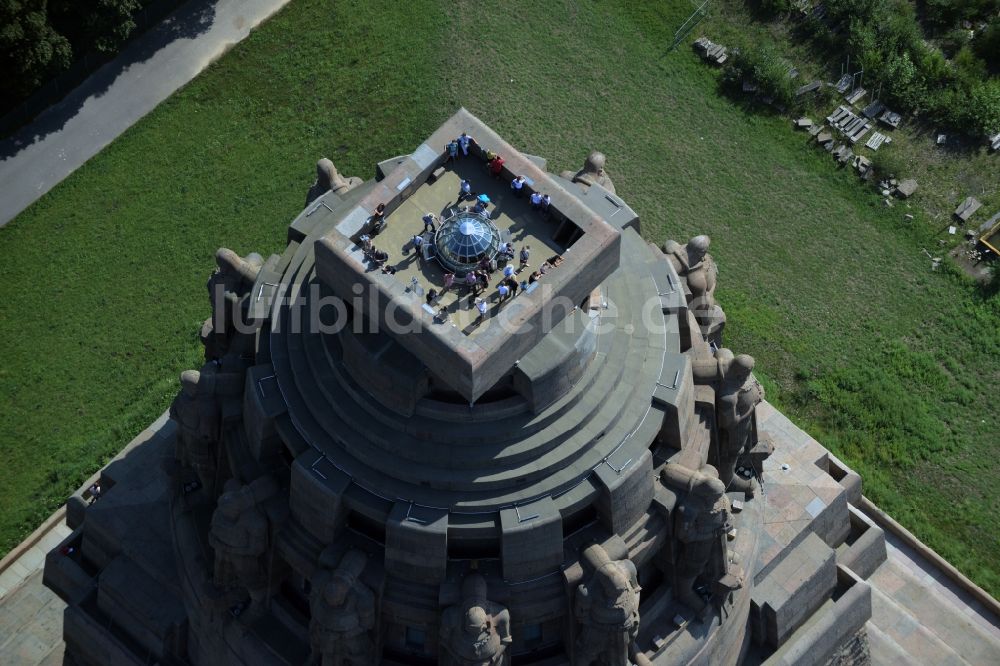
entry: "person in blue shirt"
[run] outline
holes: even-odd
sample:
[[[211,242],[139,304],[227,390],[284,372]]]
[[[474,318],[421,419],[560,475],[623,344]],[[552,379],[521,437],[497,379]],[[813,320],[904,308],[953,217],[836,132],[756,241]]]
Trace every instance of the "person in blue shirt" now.
[[[459,144],[456,140],[452,140],[446,147],[448,155],[446,162],[449,162],[457,159],[457,156],[459,148]]]
[[[463,179],[460,184],[460,191],[458,197],[458,204],[469,199],[476,198],[471,188],[471,183],[468,179]]]
[[[518,176],[512,180],[511,184],[511,188],[517,196],[522,196],[524,191],[525,182],[526,180],[524,176]]]
[[[468,156],[470,144],[474,144],[475,140],[470,136],[467,133],[463,132],[460,137],[458,137],[457,141],[461,149],[464,156]]]

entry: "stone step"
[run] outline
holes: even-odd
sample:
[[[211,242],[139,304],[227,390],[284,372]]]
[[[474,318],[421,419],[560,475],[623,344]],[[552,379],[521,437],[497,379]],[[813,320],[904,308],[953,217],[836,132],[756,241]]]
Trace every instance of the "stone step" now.
[[[887,658],[894,658],[897,648],[906,654],[906,663],[915,664],[935,664],[935,666],[965,666],[970,663],[939,638],[923,623],[877,588],[872,588],[872,616],[868,624],[874,625],[881,634],[882,641],[878,647],[886,647],[890,653]],[[876,658],[876,644],[872,643],[873,663],[885,663]],[[998,663],[994,662],[972,662],[974,663]]]
[[[455,462],[454,453],[459,446],[466,455],[461,460],[463,466],[496,467],[514,464],[557,446],[569,436],[568,428],[562,437],[553,439],[541,433],[541,425],[551,425],[548,410],[540,416],[525,415],[521,417],[513,416],[500,422],[488,421],[473,423],[443,423],[415,415],[407,422],[394,422],[393,416],[369,414],[361,406],[374,401],[360,397],[361,390],[341,368],[339,362],[332,354],[333,345],[317,335],[304,336],[317,383],[333,408],[348,426],[365,433],[365,437],[409,460],[448,465]],[[621,365],[595,362],[590,388],[598,387],[602,396],[610,393],[621,376]],[[594,414],[593,410],[581,413],[575,400],[551,410],[571,423],[584,425]],[[477,431],[483,431],[487,435],[479,440],[486,446],[477,446]],[[320,350],[331,351],[323,360],[315,359]],[[517,442],[517,446],[503,447],[503,440]],[[435,440],[429,440],[428,433],[433,433]],[[535,437],[528,436],[533,432],[540,433]],[[414,450],[414,457],[406,455]]]
[[[332,381],[333,373],[345,377],[328,350],[303,336],[289,333],[287,326],[270,334],[270,350],[278,381],[292,414],[279,424],[285,437],[293,430],[305,433],[290,437],[293,449],[300,451],[309,446],[338,449],[336,460],[345,470],[366,468],[365,478],[373,482],[383,475],[378,472],[388,450],[394,456],[409,450],[399,432],[385,426],[389,418],[374,418],[359,406],[357,388],[345,381]],[[655,383],[654,371],[662,362],[662,352],[639,325],[633,334],[603,335],[599,342],[602,355],[594,364],[603,365],[609,375],[595,374],[589,393],[594,400],[566,400],[557,419],[567,420],[566,430],[574,432],[533,462],[530,482],[556,472],[568,485],[588,474],[593,455],[584,457],[594,443],[610,451],[628,438],[632,430],[651,412],[648,397],[638,401],[639,386]],[[649,277],[643,263],[631,262],[607,283],[617,303],[619,320],[627,324],[640,314],[631,308],[649,290],[643,282]],[[289,260],[285,280],[295,290],[307,285],[311,275],[312,249],[304,246]],[[410,484],[441,476],[438,470],[408,463],[406,470]],[[495,450],[489,458],[497,485],[510,484],[509,471],[498,466]],[[352,430],[367,434],[376,429],[382,432],[374,447],[368,437],[352,438]],[[389,484],[405,494],[415,489],[397,481]],[[524,452],[537,457],[543,443],[536,442]],[[454,446],[446,447],[447,461],[455,457]],[[631,380],[618,389],[623,375]],[[511,454],[510,463],[524,464]],[[647,345],[635,344],[645,336]],[[477,486],[490,485],[480,478]],[[655,417],[647,425],[659,425]],[[650,374],[640,382],[634,379]],[[517,494],[523,497],[523,485]],[[517,471],[519,482],[524,475]]]
[[[901,666],[914,663],[914,657],[906,652],[904,648],[869,621],[865,626],[865,630],[868,636],[872,664],[879,666],[897,664]]]
[[[965,660],[974,664],[1000,664],[1000,630],[991,634],[948,600],[937,594],[928,594],[927,584],[905,566],[890,557],[869,578],[873,587],[891,595],[891,602],[904,610],[918,622]]]
[[[398,451],[406,451],[409,447],[399,441],[400,433],[390,432],[384,432],[383,445],[390,445]],[[338,383],[317,378],[317,383],[322,391],[339,393]],[[355,424],[356,429],[366,429],[366,435],[371,436],[372,430],[382,428],[382,422],[371,423],[366,421],[362,424]],[[338,405],[342,404],[341,395],[334,399],[331,395],[330,404],[335,410],[339,411],[342,419],[346,421],[347,416],[342,409],[337,409]],[[571,422],[579,425],[586,417],[587,413],[592,413],[593,409],[588,409],[582,416],[578,414],[572,416]],[[491,453],[486,463],[496,467],[497,457]],[[443,453],[450,459],[454,454],[453,446],[448,446]],[[308,368],[316,369],[317,365],[310,364],[299,369],[301,370]],[[304,395],[312,395],[313,391],[308,389],[301,391]],[[528,442],[534,450],[539,448],[536,443]],[[599,393],[606,395],[611,395],[610,386],[608,392],[600,391]],[[615,377],[616,382],[621,375],[620,371]],[[617,364],[608,363],[613,369]],[[574,411],[579,412],[579,404]],[[633,365],[637,366],[638,362],[633,361]],[[622,344],[618,346],[619,350],[623,348]],[[421,448],[425,444],[421,442]],[[468,465],[468,460],[464,461]]]

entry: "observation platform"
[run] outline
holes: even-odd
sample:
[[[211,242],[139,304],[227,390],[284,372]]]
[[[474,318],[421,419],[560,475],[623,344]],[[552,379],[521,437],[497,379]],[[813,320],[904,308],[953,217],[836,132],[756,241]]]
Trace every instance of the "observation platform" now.
[[[406,287],[416,278],[423,292],[433,289],[442,293],[445,269],[437,259],[422,260],[412,246],[412,237],[424,229],[422,218],[428,212],[434,213],[440,221],[457,213],[460,209],[471,205],[472,201],[458,202],[460,180],[469,179],[474,193],[487,195],[492,202],[486,212],[500,233],[501,241],[513,243],[516,254],[512,262],[516,270],[520,264],[516,253],[524,246],[531,247],[529,267],[517,275],[518,282],[527,281],[530,273],[555,254],[565,254],[569,248],[555,238],[567,241],[570,230],[558,221],[532,209],[527,195],[518,198],[511,189],[509,179],[495,179],[488,173],[486,163],[481,157],[470,155],[449,165],[441,177],[420,187],[386,218],[386,228],[373,239],[374,246],[389,253],[388,265],[396,269],[395,280]],[[434,312],[443,307],[448,311],[448,325],[453,326],[468,336],[474,337],[489,327],[505,305],[513,304],[513,299],[500,304],[497,288],[502,277],[503,262],[497,262],[501,270],[490,276],[489,288],[480,295],[489,303],[489,311],[482,323],[475,325],[478,315],[470,290],[461,278],[432,305]],[[550,280],[554,273],[549,272],[541,278],[540,283]],[[433,242],[433,234],[424,234],[425,242]],[[378,272],[378,268],[371,266],[366,270]]]
[[[521,153],[463,108],[449,119],[410,155],[392,160],[388,172],[347,209],[326,206],[329,211],[314,223],[328,230],[314,241],[317,278],[337,296],[349,302],[370,326],[390,334],[439,377],[471,402],[477,400],[618,267],[621,242],[620,230],[548,172],[531,157]],[[541,288],[526,290],[499,309],[495,286],[499,276],[490,281],[491,317],[481,325],[472,325],[478,315],[455,292],[441,304],[427,307],[425,295],[430,286],[443,285],[443,272],[435,263],[423,268],[412,250],[410,238],[423,229],[422,216],[427,212],[440,213],[456,202],[461,174],[469,177],[475,191],[487,193],[494,202],[493,221],[517,245],[531,245],[536,262],[562,252],[565,259],[560,268],[546,275]],[[371,217],[379,204],[385,204],[387,228],[373,240],[376,247],[389,253],[389,263],[398,267],[395,274],[384,273],[367,258],[360,237],[371,229]],[[531,184],[524,188],[525,197],[535,190],[550,194],[550,223],[531,211],[529,201],[516,201],[509,182],[516,176],[524,176]],[[465,131],[477,142],[470,154],[439,178],[434,174],[446,163],[446,146]],[[483,155],[490,150],[506,160],[498,180],[490,178]],[[436,310],[444,306],[455,319],[454,326],[435,323]],[[322,197],[307,216],[325,204]],[[626,205],[612,200],[618,211]],[[399,260],[405,246],[410,252]],[[415,277],[421,288],[412,286]]]

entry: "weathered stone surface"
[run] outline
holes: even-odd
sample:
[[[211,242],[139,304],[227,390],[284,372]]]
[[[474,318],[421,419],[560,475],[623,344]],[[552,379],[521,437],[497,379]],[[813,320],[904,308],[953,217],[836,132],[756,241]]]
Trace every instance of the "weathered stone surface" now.
[[[208,364],[186,374],[173,413],[181,445],[164,460],[134,460],[128,480],[110,467],[94,505],[81,495],[73,502],[79,551],[51,565],[49,581],[70,602],[65,625],[69,657],[87,663],[145,663],[151,651],[165,663],[301,663],[309,659],[326,663],[506,663],[542,657],[554,664],[735,663],[753,623],[766,639],[759,657],[778,663],[820,663],[850,643],[871,614],[871,590],[860,576],[880,574],[885,547],[879,531],[848,506],[860,497],[860,478],[767,405],[751,373],[752,361],[721,346],[725,315],[714,299],[718,271],[703,235],[659,250],[640,237],[638,215],[616,195],[600,154],[592,154],[581,171],[553,176],[542,159],[520,153],[463,109],[410,154],[379,163],[376,181],[352,182],[322,161],[309,205],[289,227],[286,251],[269,259],[220,251],[211,283],[220,294],[203,334]],[[464,178],[490,197],[490,216],[505,240],[532,234],[516,294],[502,304],[487,294],[488,323],[471,326],[469,288],[445,281],[431,253],[399,255],[428,210],[447,217]],[[550,194],[549,210],[508,192],[512,176],[523,175],[529,192]],[[445,147],[462,131],[473,135],[470,151],[445,164]],[[378,204],[387,205],[380,234],[362,240]],[[505,158],[497,181],[490,178],[485,159],[491,151]],[[418,332],[370,331],[389,322],[422,324]],[[766,491],[755,495],[742,469],[751,469]],[[337,312],[310,328],[310,317],[327,307]],[[397,256],[374,258],[372,247]],[[544,307],[562,300],[558,313]]]

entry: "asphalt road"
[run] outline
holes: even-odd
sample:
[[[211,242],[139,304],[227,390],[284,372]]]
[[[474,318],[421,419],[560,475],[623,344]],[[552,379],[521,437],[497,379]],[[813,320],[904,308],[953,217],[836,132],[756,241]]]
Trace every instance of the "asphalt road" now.
[[[0,143],[0,227],[5,225],[201,71],[230,47],[245,38],[253,28],[284,6],[290,0],[191,0],[156,26],[130,44],[117,58],[97,71],[61,102],[44,112],[31,124]]]

